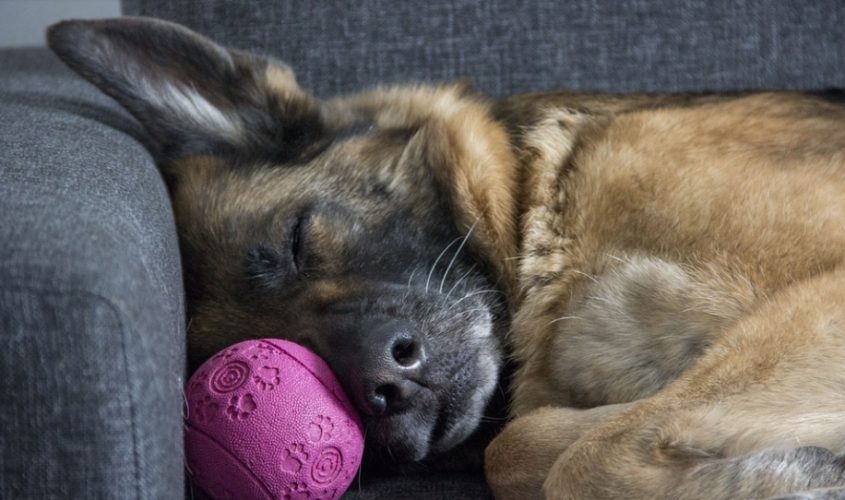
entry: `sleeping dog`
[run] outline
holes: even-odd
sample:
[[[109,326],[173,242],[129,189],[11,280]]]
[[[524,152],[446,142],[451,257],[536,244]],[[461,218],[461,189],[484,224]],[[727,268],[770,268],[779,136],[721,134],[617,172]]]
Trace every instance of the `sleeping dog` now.
[[[454,449],[478,427],[507,359],[516,367],[509,388],[511,422],[486,449],[486,474],[499,498],[761,498],[796,493],[829,498],[845,481],[845,297],[845,109],[813,96],[771,93],[732,96],[536,94],[489,100],[464,85],[382,87],[347,97],[320,101],[298,86],[292,70],[277,61],[222,47],[180,26],[147,18],[62,22],[48,30],[49,45],[63,61],[129,110],[144,125],[171,193],[181,243],[188,300],[190,365],[195,366],[219,349],[244,338],[281,337],[306,345],[328,361],[364,418],[370,449],[387,449],[396,460],[417,461]]]

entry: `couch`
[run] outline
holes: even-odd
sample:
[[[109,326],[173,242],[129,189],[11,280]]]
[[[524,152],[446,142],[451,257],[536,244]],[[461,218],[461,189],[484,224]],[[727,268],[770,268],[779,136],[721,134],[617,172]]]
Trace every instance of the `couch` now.
[[[0,398],[0,498],[179,498],[193,493],[184,487],[182,433],[185,316],[179,250],[166,188],[145,146],[145,133],[125,111],[61,65],[45,48],[0,50]],[[759,89],[821,90],[845,87],[845,66],[841,56],[845,39],[845,3],[838,0],[807,2],[656,0],[574,0],[570,1],[370,0],[360,2],[291,0],[123,0],[124,14],[156,16],[180,22],[231,46],[273,55],[294,66],[301,84],[321,97],[353,91],[372,84],[468,79],[489,96],[557,88],[609,91],[713,91]],[[477,464],[449,473],[422,466],[415,472],[367,477],[352,486],[346,498],[487,498],[489,494]]]

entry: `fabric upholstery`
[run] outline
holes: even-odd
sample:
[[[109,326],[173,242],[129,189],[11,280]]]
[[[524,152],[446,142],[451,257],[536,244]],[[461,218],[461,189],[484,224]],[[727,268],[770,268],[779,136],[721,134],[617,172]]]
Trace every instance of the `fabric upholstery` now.
[[[462,500],[466,499],[479,500],[484,500],[493,498],[480,474],[437,473],[439,474],[420,474],[409,476],[382,477],[370,480],[361,487],[353,483],[343,496],[342,500],[374,500],[378,499],[391,500],[397,499],[408,500]]]
[[[177,498],[183,493],[181,417],[184,335],[183,301],[175,233],[164,186],[141,142],[145,140],[136,123],[107,98],[69,72],[44,50],[0,51],[0,390],[8,406],[0,415],[0,498]],[[324,97],[382,83],[470,79],[480,90],[493,95],[558,88],[607,91],[687,91],[753,89],[821,89],[845,86],[845,74],[840,55],[845,32],[845,3],[835,0],[808,2],[655,0],[420,1],[315,2],[307,0],[123,0],[125,14],[154,16],[177,21],[233,47],[266,53],[291,64],[303,86]],[[490,496],[479,473],[380,477],[347,492],[347,498],[484,498]]]
[[[174,223],[163,181],[141,143],[138,125],[100,92],[63,67],[46,49],[0,50],[0,336],[0,392],[4,399],[4,411],[0,413],[0,498],[138,498],[160,499],[181,497],[183,491],[182,412],[182,379],[184,375],[184,318],[180,263]]]
[[[845,86],[845,71],[840,56],[845,35],[845,2],[830,0],[807,2],[660,0],[582,0],[488,1],[374,0],[362,1],[258,0],[247,2],[234,0],[123,0],[126,14],[154,16],[177,21],[230,45],[274,55],[292,66],[303,86],[323,96],[347,92],[378,83],[471,79],[479,89],[494,95],[557,88],[610,91],[690,91],[750,89],[816,89]]]

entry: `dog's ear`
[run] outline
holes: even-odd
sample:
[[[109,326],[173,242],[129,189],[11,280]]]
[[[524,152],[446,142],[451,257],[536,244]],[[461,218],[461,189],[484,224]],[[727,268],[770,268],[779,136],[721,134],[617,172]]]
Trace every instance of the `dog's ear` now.
[[[503,125],[495,120],[489,103],[465,84],[452,85],[384,88],[328,102],[327,106],[337,108],[335,116],[353,117],[360,121],[368,120],[380,128],[406,130],[413,132],[398,163],[405,175],[422,175],[435,180],[441,195],[449,204],[458,231],[467,234],[471,247],[477,249],[502,278],[502,286],[512,290],[513,265],[518,243],[515,222],[518,218],[516,197],[519,171],[511,142]],[[412,177],[408,185],[425,182]]]
[[[160,161],[165,162],[187,156],[204,154],[229,155],[283,162],[306,155],[322,140],[325,130],[319,103],[298,86],[291,70],[281,63],[222,47],[182,26],[155,19],[126,17],[111,19],[84,21],[64,21],[49,27],[47,37],[49,46],[67,65],[121,103],[141,122],[155,142]]]

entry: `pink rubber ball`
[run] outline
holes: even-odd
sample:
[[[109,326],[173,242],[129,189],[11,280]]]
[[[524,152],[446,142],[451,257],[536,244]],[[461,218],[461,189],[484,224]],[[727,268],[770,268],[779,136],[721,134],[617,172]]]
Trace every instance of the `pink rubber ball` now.
[[[354,478],[361,461],[364,439],[361,421],[328,365],[314,353],[294,343],[275,339],[241,341],[203,363],[187,384],[186,447],[187,465],[194,484],[214,499],[337,499],[344,493]]]

